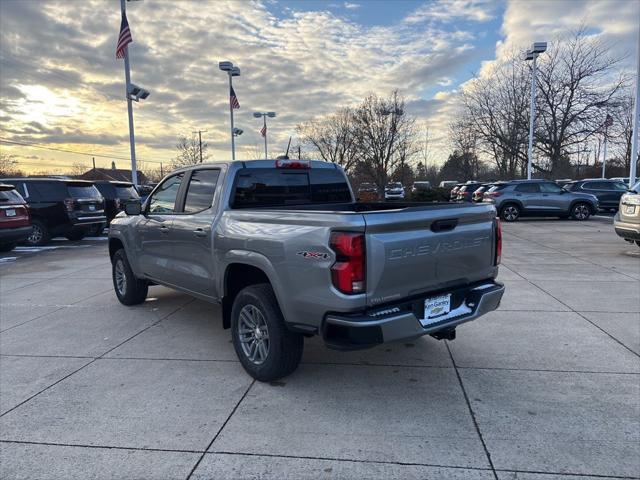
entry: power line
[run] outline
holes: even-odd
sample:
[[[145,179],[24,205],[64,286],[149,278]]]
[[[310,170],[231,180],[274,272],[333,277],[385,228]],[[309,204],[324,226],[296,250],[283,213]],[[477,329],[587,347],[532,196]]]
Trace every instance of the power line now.
[[[71,150],[46,146],[28,142],[23,142],[11,140],[0,137],[0,142],[10,144],[25,146],[64,153],[68,153],[87,156],[90,157],[97,157],[109,159],[117,159],[129,161],[131,158],[112,155],[107,155],[98,153],[86,152],[82,152]],[[140,159],[140,161],[151,163],[155,163],[159,164],[167,161],[154,160]]]

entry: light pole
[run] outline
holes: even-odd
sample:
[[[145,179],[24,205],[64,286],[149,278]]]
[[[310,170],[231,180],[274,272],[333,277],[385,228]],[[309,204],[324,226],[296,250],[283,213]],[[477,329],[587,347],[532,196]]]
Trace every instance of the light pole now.
[[[533,62],[532,68],[531,85],[530,114],[529,142],[528,149],[527,179],[531,179],[533,160],[533,142],[535,119],[535,102],[537,82],[536,77],[537,59],[538,55],[546,51],[547,47],[547,42],[535,42],[532,46],[531,50],[527,51],[525,60],[529,61],[532,60]]]
[[[636,82],[633,118],[632,123],[632,139],[630,165],[630,171],[629,188],[632,188],[636,180],[638,151],[638,130],[640,127],[640,29],[638,35],[637,60],[636,58],[637,66]]]
[[[266,119],[267,117],[272,118],[276,118],[276,112],[254,112],[253,114],[254,118],[258,118],[263,117],[263,128],[261,131],[261,133],[264,138],[264,147],[265,159],[268,159],[267,138],[267,126]]]
[[[192,132],[193,134],[197,133],[198,134],[199,142],[199,158],[201,164],[203,162],[202,151],[202,139],[201,135],[202,133],[206,133],[208,131],[199,130],[197,131]]]
[[[232,62],[228,61],[224,61],[219,63],[219,69],[223,71],[227,72],[229,81],[229,88],[230,102],[229,100],[230,120],[231,143],[232,151],[232,160],[236,161],[235,160],[235,144],[234,123],[234,118],[233,111],[235,107],[232,101],[231,95],[233,91],[232,81],[232,77],[240,76],[240,67],[234,66]]]

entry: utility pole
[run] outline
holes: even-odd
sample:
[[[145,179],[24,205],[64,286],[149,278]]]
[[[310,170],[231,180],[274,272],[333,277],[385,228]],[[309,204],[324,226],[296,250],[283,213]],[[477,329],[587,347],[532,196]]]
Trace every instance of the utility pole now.
[[[130,68],[128,50],[128,44],[124,50],[125,82],[125,90],[127,101],[130,141],[131,163],[131,175],[132,183],[136,186],[138,185],[136,156],[135,147],[134,128],[132,100],[129,93],[130,79]],[[121,6],[121,14],[124,18],[126,10],[125,4],[127,0],[120,0]]]
[[[199,151],[200,163],[203,163],[202,148],[202,138],[201,134],[204,133],[208,132],[206,131],[199,130],[196,132],[192,132],[193,134],[198,133],[199,141]]]
[[[95,171],[96,167],[95,162],[95,157],[92,157],[93,168]]]

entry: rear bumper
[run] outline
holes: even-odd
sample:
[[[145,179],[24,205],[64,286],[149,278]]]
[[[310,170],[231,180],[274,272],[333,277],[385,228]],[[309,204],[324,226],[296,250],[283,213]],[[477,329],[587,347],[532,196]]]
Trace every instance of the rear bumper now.
[[[102,223],[107,224],[107,217],[101,214],[97,215],[88,213],[77,215],[70,219],[73,227],[77,227],[88,226],[97,224]]]
[[[485,314],[498,308],[505,289],[504,284],[491,280],[467,288],[458,290],[452,293],[451,312],[435,323],[430,323],[425,326],[421,323],[419,311],[424,304],[424,300],[431,295],[357,314],[327,314],[322,329],[323,338],[328,346],[337,349],[353,349],[366,348],[379,344],[393,341],[413,339],[426,334],[432,334],[453,329],[463,323],[474,320]],[[458,298],[457,303],[452,299]],[[441,292],[435,295],[449,292]]]
[[[640,223],[634,223],[624,222],[620,220],[620,214],[618,213],[614,218],[614,228],[617,235],[625,239],[632,240],[640,240]]]
[[[32,229],[32,225],[28,225],[28,226],[12,228],[0,228],[0,243],[19,243],[27,239],[31,233]]]

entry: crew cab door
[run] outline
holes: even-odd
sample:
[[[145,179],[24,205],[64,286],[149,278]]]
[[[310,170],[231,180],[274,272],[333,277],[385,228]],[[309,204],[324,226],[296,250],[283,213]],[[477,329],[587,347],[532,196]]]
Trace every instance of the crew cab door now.
[[[167,178],[152,194],[147,201],[144,215],[137,227],[139,250],[139,267],[146,276],[164,282],[170,282],[171,278],[173,242],[172,229],[175,211],[180,192],[183,187],[184,173],[180,173]]]
[[[181,210],[174,215],[172,230],[172,245],[173,273],[171,283],[193,292],[211,297],[216,297],[215,282],[216,267],[213,257],[213,238],[212,225],[217,209],[215,194],[221,169],[215,168],[194,169],[186,180],[184,203],[177,208]]]

